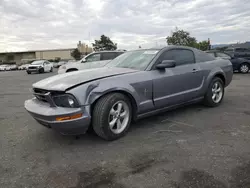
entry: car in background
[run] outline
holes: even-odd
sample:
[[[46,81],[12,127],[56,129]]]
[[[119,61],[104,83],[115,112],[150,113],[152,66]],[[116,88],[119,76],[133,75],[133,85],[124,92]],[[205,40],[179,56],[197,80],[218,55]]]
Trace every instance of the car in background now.
[[[59,61],[57,64],[58,67],[56,68],[58,68],[63,65],[69,62],[65,61]]]
[[[79,135],[85,133],[89,128],[93,128],[96,134],[106,140],[115,140],[125,135],[128,131],[132,120],[136,120],[154,114],[189,104],[203,101],[204,104],[211,107],[215,107],[220,105],[224,96],[224,88],[230,84],[233,74],[233,69],[230,61],[219,58],[215,58],[200,50],[188,47],[180,46],[168,46],[163,48],[157,48],[132,51],[128,51],[114,59],[106,66],[101,68],[78,71],[60,75],[53,76],[33,84],[33,90],[35,98],[27,100],[24,105],[26,109],[33,117],[38,122],[45,127],[53,129],[63,134],[74,135]]]
[[[58,65],[57,64],[59,63],[57,62],[52,62],[54,68],[59,68],[57,67]]]
[[[212,56],[217,57],[228,60],[230,60],[233,66],[233,70],[236,71],[241,72],[239,73],[243,73],[245,74],[249,72],[250,68],[250,60],[243,58],[238,58],[229,54],[228,54],[224,52],[213,50],[209,51],[206,52],[212,55]]]
[[[0,70],[1,71],[10,71],[11,69],[11,65],[5,64],[3,65],[1,65]]]
[[[240,47],[232,48],[231,47],[224,50],[224,52],[228,54],[232,57],[238,58],[242,58],[250,60],[250,48],[238,48]]]
[[[53,72],[53,64],[50,62],[46,60],[37,60],[35,61],[34,61],[30,64],[26,70],[27,74],[30,74],[34,72],[37,73],[52,72]]]
[[[9,68],[10,66],[10,70],[17,70],[18,69],[17,65],[10,65]]]
[[[54,62],[53,65],[54,68],[58,68],[63,65],[69,62],[67,61],[60,61],[58,62]]]
[[[1,65],[0,66],[0,71],[6,71],[6,68],[9,66],[5,64]]]
[[[18,68],[18,70],[26,70],[30,64],[23,64],[22,66],[21,64]]]
[[[82,70],[90,68],[96,68],[104,66],[110,61],[115,58],[124,53],[124,51],[102,51],[98,52],[94,52],[82,58],[81,60],[74,63],[68,63],[60,67],[58,71],[58,74],[75,71]],[[92,65],[90,64],[95,63]],[[89,65],[86,65],[87,64]]]

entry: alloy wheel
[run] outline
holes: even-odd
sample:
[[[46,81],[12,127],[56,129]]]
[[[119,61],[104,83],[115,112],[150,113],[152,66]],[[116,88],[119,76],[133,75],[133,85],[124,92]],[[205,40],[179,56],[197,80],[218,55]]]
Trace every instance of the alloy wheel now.
[[[213,84],[212,91],[212,99],[215,103],[219,103],[222,99],[223,95],[223,91],[222,84],[220,82],[216,82]]]
[[[120,134],[127,126],[129,122],[130,115],[130,111],[128,105],[123,101],[117,101],[112,107],[109,113],[109,116],[108,120],[110,129],[114,134]]]
[[[249,72],[249,68],[248,65],[244,64],[242,66],[241,64],[240,70],[242,73],[246,73]]]

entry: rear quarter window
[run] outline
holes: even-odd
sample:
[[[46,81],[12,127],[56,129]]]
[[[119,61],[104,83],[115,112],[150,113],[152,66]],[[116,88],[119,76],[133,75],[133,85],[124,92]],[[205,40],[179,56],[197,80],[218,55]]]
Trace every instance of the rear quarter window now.
[[[195,53],[196,63],[206,62],[209,61],[213,61],[217,59],[211,54],[209,54],[205,52],[198,50],[194,50]]]

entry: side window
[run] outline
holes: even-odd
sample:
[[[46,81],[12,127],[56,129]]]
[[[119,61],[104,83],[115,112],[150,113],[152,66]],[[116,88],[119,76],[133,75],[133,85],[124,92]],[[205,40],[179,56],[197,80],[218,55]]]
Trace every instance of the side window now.
[[[101,54],[99,53],[95,53],[95,54],[88,56],[86,59],[87,62],[100,61],[101,57]]]
[[[194,55],[192,51],[191,50],[179,49],[175,49],[173,50],[167,51],[162,54],[163,55],[161,59],[161,61],[164,60],[174,60],[176,61],[176,65],[179,66],[187,64],[191,64],[195,63]]]
[[[104,52],[106,53],[102,53],[102,60],[111,60],[115,58],[116,57],[114,52]]]
[[[216,59],[215,56],[214,52],[206,52],[196,49],[194,49],[195,53],[195,57],[196,63],[200,63],[210,61],[214,61]]]

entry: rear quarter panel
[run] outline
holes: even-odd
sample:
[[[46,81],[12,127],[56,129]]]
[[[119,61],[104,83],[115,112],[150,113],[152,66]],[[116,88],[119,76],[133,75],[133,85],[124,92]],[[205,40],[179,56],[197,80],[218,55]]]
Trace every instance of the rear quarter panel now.
[[[229,60],[219,59],[219,58],[213,61],[210,61],[199,63],[205,77],[204,87],[202,88],[204,95],[210,83],[213,78],[217,75],[222,75],[225,79],[225,87],[229,85],[232,79],[233,73],[233,69],[232,64]]]

